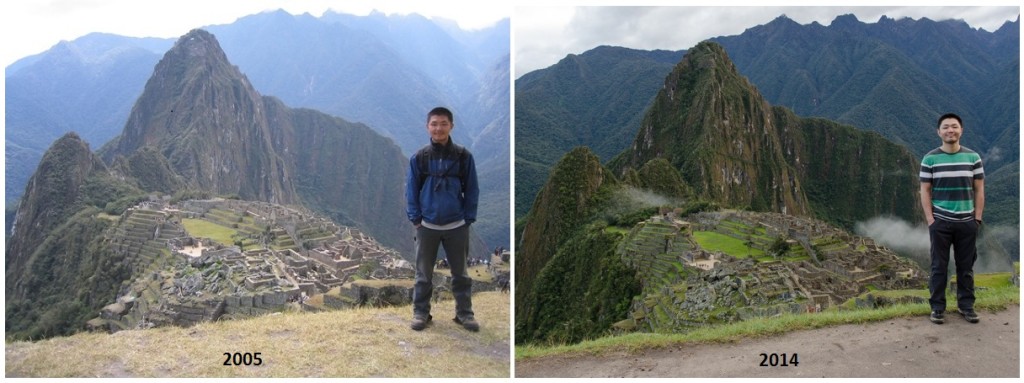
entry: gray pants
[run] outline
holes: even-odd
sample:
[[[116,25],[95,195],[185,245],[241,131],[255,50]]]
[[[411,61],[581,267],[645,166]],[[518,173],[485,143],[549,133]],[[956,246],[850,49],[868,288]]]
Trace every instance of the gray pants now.
[[[450,230],[435,230],[420,226],[417,230],[416,278],[413,296],[414,310],[414,315],[426,316],[430,313],[433,288],[433,273],[437,258],[439,245],[444,246],[452,276],[452,284],[451,288],[456,302],[456,316],[461,317],[472,316],[471,290],[472,282],[467,270],[467,263],[469,243],[469,224]]]

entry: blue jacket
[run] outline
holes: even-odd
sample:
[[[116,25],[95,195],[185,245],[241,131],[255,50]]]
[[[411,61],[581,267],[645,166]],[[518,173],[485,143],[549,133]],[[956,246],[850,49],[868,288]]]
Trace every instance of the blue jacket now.
[[[406,193],[408,218],[414,224],[419,224],[423,220],[435,225],[444,225],[464,219],[468,225],[476,220],[479,194],[479,189],[473,157],[469,151],[454,144],[450,137],[447,144],[432,143],[424,147],[410,157]],[[423,173],[420,168],[420,156],[427,158],[427,173]],[[460,160],[459,152],[463,153]]]

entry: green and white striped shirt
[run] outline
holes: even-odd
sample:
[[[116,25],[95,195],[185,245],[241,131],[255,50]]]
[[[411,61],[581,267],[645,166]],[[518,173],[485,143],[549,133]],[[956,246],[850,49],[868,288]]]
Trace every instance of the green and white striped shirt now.
[[[932,183],[933,218],[956,222],[968,222],[974,219],[974,180],[984,179],[984,172],[980,155],[962,145],[958,153],[947,153],[938,148],[931,151],[924,156],[921,163],[920,178],[921,183]]]

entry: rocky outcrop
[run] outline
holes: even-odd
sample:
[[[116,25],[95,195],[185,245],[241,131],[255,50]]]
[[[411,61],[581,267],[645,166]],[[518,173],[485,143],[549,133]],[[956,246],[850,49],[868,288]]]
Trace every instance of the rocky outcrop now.
[[[686,184],[692,186],[697,197],[731,207],[815,217],[852,229],[854,222],[880,215],[894,215],[910,221],[919,220],[922,214],[917,199],[916,158],[906,149],[875,134],[825,120],[800,118],[786,108],[770,106],[755,87],[739,73],[722,47],[712,42],[704,42],[694,47],[665,79],[664,85],[647,111],[632,145],[608,164],[618,176],[625,176],[629,169],[639,169],[653,159],[664,158],[680,171]]]

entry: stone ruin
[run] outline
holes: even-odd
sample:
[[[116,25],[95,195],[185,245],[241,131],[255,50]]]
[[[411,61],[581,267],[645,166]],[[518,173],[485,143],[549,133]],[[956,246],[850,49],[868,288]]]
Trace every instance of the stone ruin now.
[[[366,279],[411,280],[414,274],[412,265],[403,259],[397,251],[384,247],[355,228],[342,227],[302,209],[257,202],[230,200],[181,201],[177,206],[147,201],[129,210],[111,235],[111,241],[134,261],[136,279],[123,287],[116,302],[102,309],[99,317],[89,321],[88,328],[99,331],[112,331],[168,325],[188,326],[200,322],[253,316],[286,310],[316,295],[323,294],[353,279],[362,267]],[[228,227],[237,226],[239,235],[248,235],[253,249],[243,252],[239,246],[219,243],[211,239],[189,236],[180,224],[182,218],[202,219]],[[255,239],[262,239],[265,246],[260,246]]]
[[[643,293],[633,302],[631,317],[615,326],[621,330],[640,329],[648,331],[681,331],[717,322],[728,322],[784,313],[817,312],[854,299],[871,288],[881,290],[918,288],[926,284],[926,274],[914,263],[875,243],[870,239],[855,236],[816,220],[773,213],[757,213],[738,211],[705,212],[689,216],[684,222],[672,211],[660,211],[659,215],[636,225],[618,249],[624,260],[643,278]],[[711,231],[742,241],[750,248],[767,252],[775,238],[788,238],[787,244],[793,254],[783,258],[769,256],[741,258],[701,248],[693,238],[693,231]]]

